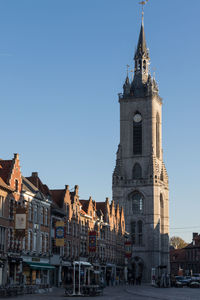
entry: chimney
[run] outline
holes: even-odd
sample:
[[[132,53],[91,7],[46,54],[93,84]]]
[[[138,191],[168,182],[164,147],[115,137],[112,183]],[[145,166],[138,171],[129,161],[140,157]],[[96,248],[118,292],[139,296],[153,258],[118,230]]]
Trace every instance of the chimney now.
[[[14,159],[19,159],[19,154],[18,153],[14,153]]]
[[[193,239],[195,239],[198,235],[198,233],[193,233]]]
[[[75,195],[78,196],[78,194],[79,186],[77,185],[76,184],[74,188],[75,192]]]
[[[38,177],[38,172],[32,172],[32,177]]]

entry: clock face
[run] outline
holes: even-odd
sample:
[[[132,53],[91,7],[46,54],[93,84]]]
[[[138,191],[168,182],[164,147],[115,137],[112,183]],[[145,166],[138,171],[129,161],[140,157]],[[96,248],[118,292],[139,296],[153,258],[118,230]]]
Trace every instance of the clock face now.
[[[140,114],[137,113],[137,115],[136,113],[133,119],[135,120],[133,121],[137,123],[141,122],[142,118]]]

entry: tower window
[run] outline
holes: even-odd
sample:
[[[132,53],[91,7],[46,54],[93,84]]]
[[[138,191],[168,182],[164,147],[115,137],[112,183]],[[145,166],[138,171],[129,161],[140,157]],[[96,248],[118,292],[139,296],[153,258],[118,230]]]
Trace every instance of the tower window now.
[[[137,155],[142,154],[142,119],[141,115],[137,113],[138,114],[135,114],[133,122],[133,154]]]
[[[134,179],[138,179],[142,178],[142,169],[139,163],[136,163],[133,168],[132,177]]]
[[[146,60],[144,60],[143,63],[143,70],[146,71]]]
[[[134,221],[132,222],[131,223],[131,234],[132,244],[135,244],[136,242],[136,222]]]
[[[142,214],[143,212],[143,197],[140,193],[136,192],[137,193],[132,194],[131,198],[132,206],[132,210],[133,214]]]
[[[138,245],[140,245],[140,247],[143,243],[143,224],[141,220],[139,221],[138,221],[137,225],[138,239]]]
[[[142,65],[141,60],[139,60],[138,69],[139,70],[141,70],[141,63]]]
[[[131,236],[132,244],[135,245],[142,246],[143,244],[143,223],[140,219],[139,221],[135,222],[137,221],[132,221],[131,224]]]
[[[160,158],[160,119],[158,113],[156,116],[156,154],[157,158]]]

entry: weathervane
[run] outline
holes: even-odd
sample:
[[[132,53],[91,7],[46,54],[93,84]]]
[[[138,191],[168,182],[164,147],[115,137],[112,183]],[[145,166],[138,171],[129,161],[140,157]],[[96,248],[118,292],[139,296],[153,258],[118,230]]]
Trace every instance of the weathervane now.
[[[150,0],[144,0],[146,1],[142,1],[138,3],[142,5],[142,22],[143,24],[144,16],[144,5]]]

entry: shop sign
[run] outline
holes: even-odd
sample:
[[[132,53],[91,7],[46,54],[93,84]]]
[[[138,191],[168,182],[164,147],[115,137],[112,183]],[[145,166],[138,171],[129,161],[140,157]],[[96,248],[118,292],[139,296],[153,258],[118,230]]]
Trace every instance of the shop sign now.
[[[130,258],[132,255],[132,248],[131,243],[132,242],[128,241],[126,242],[125,243],[125,254],[126,258]]]
[[[18,237],[23,237],[25,236],[26,224],[26,209],[21,207],[17,207],[15,211],[15,236]]]
[[[97,240],[96,231],[90,231],[89,234],[89,252],[96,252],[97,242]]]
[[[64,222],[62,221],[57,221],[55,225],[55,234],[56,246],[64,246],[64,235],[65,237]]]
[[[33,262],[40,262],[40,258],[34,257],[32,259]]]

